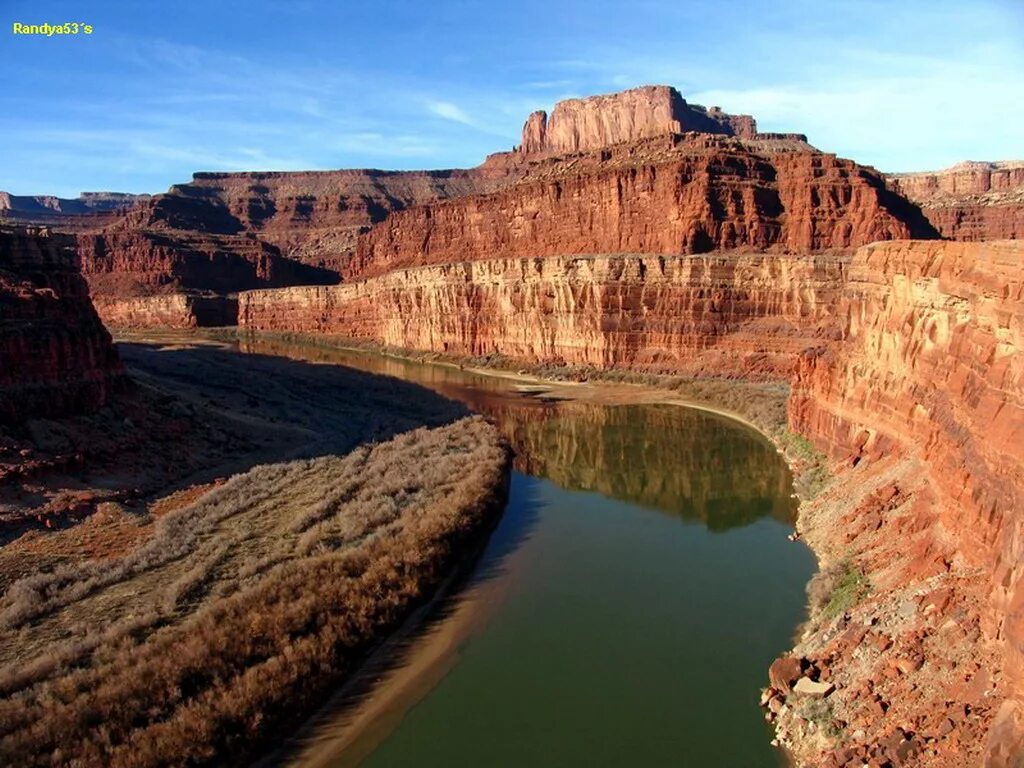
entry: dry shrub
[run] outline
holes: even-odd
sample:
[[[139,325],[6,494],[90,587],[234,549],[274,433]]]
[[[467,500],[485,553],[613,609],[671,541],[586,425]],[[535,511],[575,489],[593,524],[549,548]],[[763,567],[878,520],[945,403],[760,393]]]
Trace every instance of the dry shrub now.
[[[271,733],[321,701],[327,690],[353,669],[365,653],[438,586],[453,563],[488,526],[501,504],[508,458],[493,428],[477,417],[434,430],[420,429],[348,455],[261,467],[237,477],[161,520],[159,533],[141,549],[119,560],[80,564],[30,578],[4,596],[4,620],[26,632],[75,610],[89,598],[150,584],[148,599],[156,614],[128,617],[104,633],[71,638],[50,661],[38,660],[0,675],[0,762],[14,765],[142,766],[243,764]],[[284,504],[298,481],[317,483],[314,508],[294,510]],[[278,543],[272,551],[261,551],[262,565],[246,565],[233,556],[238,542]],[[169,583],[157,577],[172,571],[179,575]],[[241,526],[243,538],[229,538]]]

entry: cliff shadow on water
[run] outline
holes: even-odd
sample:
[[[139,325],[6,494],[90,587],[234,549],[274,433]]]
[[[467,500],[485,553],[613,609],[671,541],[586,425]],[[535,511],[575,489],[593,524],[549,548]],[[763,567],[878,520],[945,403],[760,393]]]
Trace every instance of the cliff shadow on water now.
[[[326,365],[271,355],[238,353],[222,347],[204,344],[121,343],[117,347],[130,373],[141,381],[159,387],[186,401],[201,403],[234,419],[282,435],[277,447],[290,458],[346,452],[363,443],[381,442],[418,427],[435,427],[455,422],[471,413],[465,405],[418,384],[387,375],[338,365]]]

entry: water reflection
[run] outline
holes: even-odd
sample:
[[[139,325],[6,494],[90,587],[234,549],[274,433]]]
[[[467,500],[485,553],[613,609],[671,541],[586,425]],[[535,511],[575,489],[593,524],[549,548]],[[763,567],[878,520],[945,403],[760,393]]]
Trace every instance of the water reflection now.
[[[773,446],[747,428],[714,414],[668,405],[610,406],[571,401],[549,402],[517,393],[507,381],[451,367],[424,364],[355,351],[299,345],[279,340],[250,337],[238,342],[241,352],[289,356],[312,362],[338,364],[415,382],[461,402],[492,419],[514,448],[516,470],[549,480],[566,489],[592,492],[658,510],[687,521],[701,522],[714,532],[742,526],[766,516],[791,524],[797,505],[788,497],[792,479],[784,463],[778,460]]]

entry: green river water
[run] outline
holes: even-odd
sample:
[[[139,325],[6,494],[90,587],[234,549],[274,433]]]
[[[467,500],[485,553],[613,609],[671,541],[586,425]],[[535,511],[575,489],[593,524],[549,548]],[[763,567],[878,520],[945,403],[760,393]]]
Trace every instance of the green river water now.
[[[327,708],[302,737],[302,746],[290,760],[293,765],[379,768],[453,766],[674,766],[750,768],[785,765],[757,703],[771,660],[790,645],[805,611],[805,588],[815,561],[803,544],[787,541],[796,507],[788,469],[772,445],[758,433],[724,417],[670,405],[600,406],[575,402],[549,403],[518,393],[509,382],[449,369],[344,352],[290,350],[286,354],[398,376],[437,390],[494,419],[517,452],[508,507],[469,577],[439,613],[412,635],[400,656],[356,702],[347,699]],[[414,667],[419,654],[429,659],[402,683],[403,665]],[[358,719],[367,701],[380,704]]]

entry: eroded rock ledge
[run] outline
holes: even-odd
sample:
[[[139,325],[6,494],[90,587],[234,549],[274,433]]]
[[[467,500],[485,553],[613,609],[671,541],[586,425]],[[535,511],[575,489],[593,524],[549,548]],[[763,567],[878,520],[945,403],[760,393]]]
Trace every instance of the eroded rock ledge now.
[[[945,238],[972,241],[1024,238],[1024,161],[1002,161],[998,162],[963,162],[942,171],[896,174],[887,174],[892,188],[920,206],[926,217]]]
[[[794,372],[797,357],[807,346],[823,342],[831,333],[828,320],[842,282],[848,256],[826,253],[813,258],[749,253],[733,253],[696,256],[607,256],[497,259],[399,270],[372,279],[335,286],[244,292],[239,295],[239,326],[255,330],[316,332],[377,341],[398,347],[469,356],[500,354],[530,362],[549,361],[665,372],[738,376],[756,379],[786,378]]]

